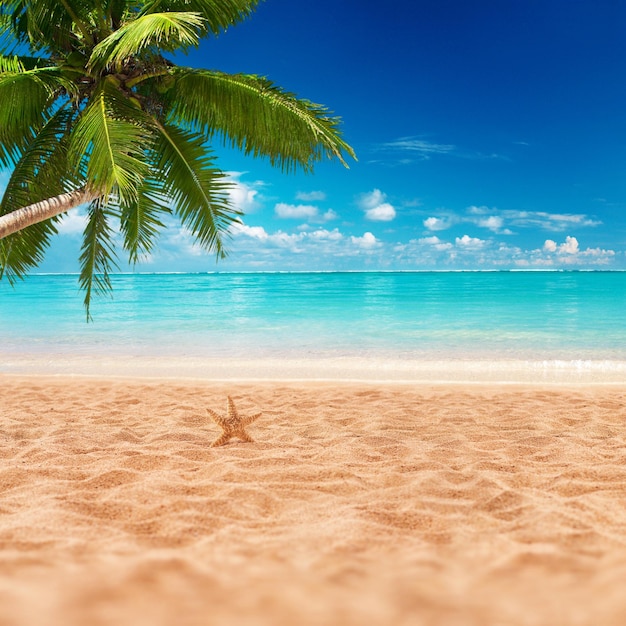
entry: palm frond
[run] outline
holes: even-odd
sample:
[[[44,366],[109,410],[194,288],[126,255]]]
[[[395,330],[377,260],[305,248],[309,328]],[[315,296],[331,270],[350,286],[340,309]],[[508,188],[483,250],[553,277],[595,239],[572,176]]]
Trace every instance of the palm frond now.
[[[0,54],[0,74],[5,73],[14,73],[23,72],[25,68],[17,55],[5,56]]]
[[[152,178],[147,178],[139,191],[137,200],[130,205],[121,207],[120,226],[124,239],[124,248],[129,252],[129,260],[133,265],[150,253],[153,248],[157,234],[164,225],[159,218],[159,214],[170,214],[171,210],[166,200],[162,183]]]
[[[67,190],[68,185],[75,188],[80,184],[76,179],[72,185],[67,168],[68,131],[73,115],[72,110],[66,106],[56,111],[28,146],[17,162],[12,172],[0,204],[0,216],[38,201],[59,195]]]
[[[21,231],[0,240],[0,279],[6,277],[10,284],[14,284],[18,280],[24,278],[30,270],[36,267],[43,261],[46,251],[50,244],[51,237],[57,233],[56,225],[60,217],[33,225]]]
[[[39,0],[35,2],[28,0],[13,0],[8,8],[10,12],[10,29],[16,41],[27,45],[33,50],[51,53],[68,52],[82,41],[91,41],[92,37],[89,27],[88,17],[89,11],[93,9],[93,4],[84,0]]]
[[[180,218],[182,223],[205,249],[213,251],[220,257],[225,255],[222,237],[230,224],[237,220],[240,213],[230,205],[227,192],[229,185],[225,180],[225,176],[214,164],[214,160],[208,153],[202,137],[170,125],[159,125],[159,138],[155,146],[155,151],[160,157],[157,169],[163,178],[163,187],[166,194],[172,201],[174,211]]]
[[[0,74],[0,126],[0,166],[8,167],[15,163],[24,148],[46,121],[47,112],[53,96],[54,90],[53,86],[39,75],[40,71],[22,71],[20,62],[12,63],[17,71],[5,71]]]
[[[122,204],[131,204],[137,197],[138,190],[147,172],[147,165],[143,158],[145,149],[150,143],[149,132],[146,127],[146,117],[142,110],[132,104],[112,83],[114,79],[110,77],[96,93],[83,111],[72,133],[69,157],[70,162],[84,175],[87,187],[104,196],[117,195]]]
[[[46,67],[49,68],[53,67],[53,63],[48,59],[38,57],[19,55],[3,55],[0,51],[0,73],[15,73],[27,70],[37,69]]]
[[[200,14],[189,12],[169,12],[144,15],[127,23],[102,41],[93,50],[88,65],[93,71],[101,71],[105,68],[120,69],[127,60],[140,54],[146,49],[157,47],[164,51],[184,50],[198,45],[200,38],[200,34],[204,21]]]
[[[83,235],[83,242],[79,259],[80,265],[79,285],[85,292],[84,303],[88,320],[91,320],[90,309],[92,295],[110,293],[112,287],[110,279],[110,272],[117,267],[113,242],[114,231],[108,220],[115,214],[110,209],[100,201],[96,200],[90,204],[87,217],[87,223]]]
[[[22,152],[47,120],[57,95],[62,91],[66,93],[74,91],[76,87],[67,73],[55,67],[36,68],[22,71],[23,63],[19,60],[7,62],[19,71],[5,71],[0,73],[0,134],[0,166],[10,167],[19,159]]]
[[[185,11],[198,13],[205,19],[203,35],[210,32],[216,35],[227,28],[240,22],[251,14],[258,4],[259,0],[215,0],[152,0],[144,3],[142,14],[149,14],[157,12],[176,11]]]
[[[71,111],[62,108],[52,116],[17,162],[12,172],[0,204],[0,216],[24,206],[63,193],[68,182],[67,161],[67,139],[65,133],[71,118]],[[45,252],[49,246],[51,237],[57,233],[56,226],[61,216],[31,226],[19,232],[0,240],[0,279],[4,274],[11,283],[23,277],[43,260]]]
[[[227,142],[249,154],[268,157],[271,163],[289,172],[299,166],[308,171],[325,156],[338,158],[347,168],[344,153],[355,158],[353,150],[342,138],[339,128],[340,118],[331,116],[325,107],[297,97],[281,89],[263,77],[238,74],[234,75],[215,71],[181,68],[172,71],[176,79],[166,96],[170,106],[168,121],[204,133],[210,138],[221,133]]]

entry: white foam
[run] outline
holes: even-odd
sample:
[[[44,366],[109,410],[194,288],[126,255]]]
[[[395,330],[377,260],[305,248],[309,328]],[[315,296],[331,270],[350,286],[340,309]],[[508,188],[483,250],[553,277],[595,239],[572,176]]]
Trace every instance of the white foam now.
[[[207,358],[172,356],[131,356],[56,354],[0,354],[0,372],[8,374],[26,374],[108,376],[134,378],[138,377],[216,380],[340,381],[415,383],[505,383],[530,384],[626,384],[626,361],[610,360],[459,360],[452,359],[424,360],[347,357],[325,358]]]

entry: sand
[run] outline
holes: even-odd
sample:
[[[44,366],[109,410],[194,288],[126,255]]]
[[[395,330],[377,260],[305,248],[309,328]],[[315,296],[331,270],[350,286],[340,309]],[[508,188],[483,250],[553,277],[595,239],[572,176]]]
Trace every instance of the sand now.
[[[626,386],[421,385],[137,380],[2,375],[0,379],[0,625],[114,625],[412,625],[447,626],[626,625]],[[206,406],[224,413],[229,393],[242,414],[264,412],[248,429],[256,442],[209,447],[220,431],[205,413]]]

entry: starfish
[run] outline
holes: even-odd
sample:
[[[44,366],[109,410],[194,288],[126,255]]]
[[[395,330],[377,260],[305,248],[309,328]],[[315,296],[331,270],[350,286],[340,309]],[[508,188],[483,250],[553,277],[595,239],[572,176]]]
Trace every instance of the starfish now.
[[[223,431],[222,435],[211,444],[211,447],[221,446],[227,443],[231,438],[236,437],[245,442],[252,442],[253,440],[244,428],[255,421],[262,414],[260,413],[247,417],[242,417],[238,414],[233,401],[229,395],[227,398],[227,413],[225,418],[210,409],[206,409],[213,421],[221,427]]]

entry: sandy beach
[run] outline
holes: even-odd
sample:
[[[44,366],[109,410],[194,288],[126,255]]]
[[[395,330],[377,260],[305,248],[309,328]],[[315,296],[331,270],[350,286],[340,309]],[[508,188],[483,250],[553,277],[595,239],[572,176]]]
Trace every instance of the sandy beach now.
[[[427,625],[456,626],[623,625],[626,621],[626,388],[619,385],[566,386],[267,382],[212,382],[173,380],[1,375],[0,442],[0,625],[33,626],[211,624],[276,625]],[[232,396],[241,414],[263,413],[247,430],[256,441],[209,447],[221,431],[204,409],[225,413],[227,394]]]

